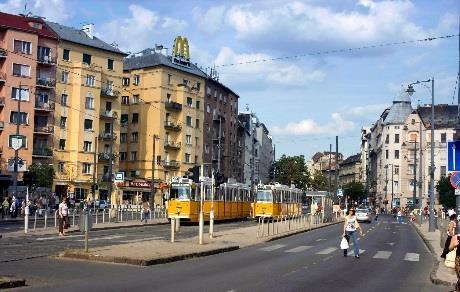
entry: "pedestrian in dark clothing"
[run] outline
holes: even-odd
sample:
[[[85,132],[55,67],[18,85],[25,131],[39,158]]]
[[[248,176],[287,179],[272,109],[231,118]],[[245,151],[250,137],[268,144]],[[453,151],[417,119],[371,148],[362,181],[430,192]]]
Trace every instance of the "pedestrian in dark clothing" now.
[[[455,213],[451,213],[451,214],[449,217],[450,221],[448,226],[447,235],[448,235],[446,240],[445,243],[444,249],[442,254],[441,257],[445,259],[447,254],[449,253],[449,248],[452,236],[454,236],[455,232],[456,220],[457,215]]]

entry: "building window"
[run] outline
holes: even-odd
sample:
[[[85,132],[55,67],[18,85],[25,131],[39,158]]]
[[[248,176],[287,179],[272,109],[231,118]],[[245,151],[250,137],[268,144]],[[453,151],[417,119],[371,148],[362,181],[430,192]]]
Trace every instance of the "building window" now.
[[[133,78],[133,85],[139,85],[140,81],[140,76],[141,75],[135,74]]]
[[[171,102],[171,95],[172,94],[168,93],[167,92],[166,97],[167,102]]]
[[[136,171],[134,170],[132,171],[130,171],[130,177],[133,178],[137,177]]]
[[[125,77],[123,77],[122,80],[122,85],[125,86],[129,86],[130,82],[130,79]]]
[[[24,112],[20,112],[19,119],[20,124],[27,125],[28,123],[28,113]],[[10,123],[17,124],[18,124],[18,112],[14,111],[12,111],[10,117]]]
[[[385,144],[389,144],[389,134],[386,135]]]
[[[139,118],[139,114],[137,113],[133,113],[132,118],[132,123],[134,124],[138,123]]]
[[[211,96],[211,88],[209,87],[207,87],[206,92],[207,95],[210,96]]]
[[[186,116],[186,125],[188,126],[192,126],[192,117],[188,116]]]
[[[113,70],[114,61],[112,59],[108,59],[107,68],[107,69],[112,70]]]
[[[131,151],[131,155],[130,160],[133,161],[137,160],[137,151]]]
[[[196,154],[194,157],[194,163],[196,163],[197,165],[198,161],[198,157]]]
[[[441,143],[446,143],[446,133],[441,133]]]
[[[29,65],[25,65],[13,63],[13,75],[17,76],[26,77],[30,77],[30,67]]]
[[[61,97],[61,106],[67,106],[68,99],[68,95],[66,94],[62,94]]]
[[[395,150],[394,153],[394,157],[395,159],[399,159],[399,150]]]
[[[61,82],[64,83],[68,83],[69,81],[69,72],[65,71],[62,71],[61,74]]]
[[[196,83],[196,88],[198,92],[200,91],[201,87],[201,83],[199,82]]]
[[[191,97],[187,97],[187,106],[191,108],[193,103],[193,101]]]
[[[186,144],[188,145],[192,145],[191,139],[191,135],[186,135]]]
[[[129,104],[129,96],[122,96],[122,104],[127,105]]]
[[[133,143],[137,143],[138,141],[138,132],[134,132],[132,133],[131,134],[131,142]]]
[[[200,128],[200,120],[198,119],[196,119],[196,127],[197,129]]]
[[[120,120],[121,125],[123,126],[127,126],[128,124],[129,115],[127,114],[122,114]]]
[[[84,145],[83,150],[85,152],[91,152],[92,148],[92,142],[88,141],[84,141]]]
[[[127,152],[120,152],[120,161],[126,161],[127,159]]]
[[[94,87],[95,85],[95,76],[91,75],[88,74],[86,77],[86,86]]]
[[[85,109],[92,109],[90,110],[94,109],[94,98],[91,96],[86,96],[85,99]]]
[[[60,126],[62,129],[66,128],[67,117],[61,117],[60,120]]]
[[[63,60],[67,60],[67,62],[70,58],[70,50],[68,49],[63,49]]]
[[[134,104],[138,104],[140,101],[140,96],[138,95],[133,95],[132,103]]]
[[[83,56],[82,60],[84,64],[90,65],[91,63],[91,58],[92,56],[88,54],[84,53],[83,52]]]
[[[199,110],[200,108],[200,101],[196,101],[196,109]]]
[[[172,74],[168,74],[168,85],[172,85]]]
[[[65,150],[65,148],[66,140],[64,139],[60,139],[59,142],[59,150]]]
[[[389,159],[389,150],[385,150],[385,158],[388,159]]]
[[[188,84],[188,80],[187,79],[183,79],[183,85],[187,86]]]
[[[83,163],[82,173],[85,174],[91,174],[91,164],[89,163]]]
[[[19,88],[13,87],[11,93],[11,98],[14,100],[18,100],[20,97],[21,101],[29,101],[30,99],[30,92],[28,88]]]
[[[441,166],[440,171],[440,176],[442,177],[446,177],[447,175],[447,173],[446,166]]]
[[[190,163],[190,154],[186,153],[185,156],[185,163]]]
[[[120,133],[120,143],[123,144],[127,143],[127,133]]]
[[[92,128],[93,122],[93,120],[89,119],[85,119],[84,122],[84,130],[87,131],[92,131],[93,127]]]
[[[394,168],[394,175],[399,175],[399,165],[395,165]]]
[[[394,181],[394,190],[398,192],[399,190],[399,181]]]
[[[17,52],[25,54],[32,54],[32,46],[31,42],[24,41],[18,40],[14,40],[14,51]]]
[[[207,113],[210,113],[211,112],[211,108],[209,104],[208,104],[206,108],[208,109],[206,109]]]
[[[394,143],[399,143],[399,134],[395,134],[394,139]]]
[[[157,165],[160,165],[161,163],[161,155],[157,155],[156,157],[156,161]]]
[[[64,171],[64,162],[58,162],[58,171],[59,173],[63,173]]]

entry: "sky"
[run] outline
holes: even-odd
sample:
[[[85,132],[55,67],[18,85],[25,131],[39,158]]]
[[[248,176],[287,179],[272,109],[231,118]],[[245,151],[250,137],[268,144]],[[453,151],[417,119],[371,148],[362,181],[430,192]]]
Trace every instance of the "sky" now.
[[[171,51],[175,36],[180,35],[189,38],[191,61],[206,69],[215,66],[221,82],[240,95],[239,108],[242,112],[248,106],[269,129],[276,147],[276,155],[304,155],[309,159],[315,152],[328,150],[331,143],[334,150],[335,136],[339,135],[339,151],[348,156],[359,152],[361,127],[372,126],[386,107],[390,106],[395,95],[410,82],[435,78],[435,103],[456,104],[456,85],[459,55],[458,37],[439,40],[340,52],[330,52],[336,50],[422,39],[446,35],[459,35],[459,0],[316,0],[292,1],[284,0],[242,1],[192,0],[158,1],[102,0],[98,1],[52,0],[0,0],[0,12],[22,13],[27,2],[27,11],[68,26],[79,27],[86,23],[94,23],[96,35],[108,43],[115,43],[124,51],[134,53],[161,43]],[[413,97],[413,105],[431,103],[430,91],[418,86]],[[237,65],[228,65],[255,60],[260,61]]]

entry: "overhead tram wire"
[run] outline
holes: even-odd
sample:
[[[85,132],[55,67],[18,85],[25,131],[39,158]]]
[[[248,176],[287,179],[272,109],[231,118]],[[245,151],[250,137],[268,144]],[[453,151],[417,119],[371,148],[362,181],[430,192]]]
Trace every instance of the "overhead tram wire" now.
[[[271,58],[265,59],[258,59],[240,62],[232,63],[227,64],[215,65],[215,68],[236,66],[243,65],[265,62],[271,61],[275,61],[300,58],[311,56],[330,55],[338,53],[347,53],[359,51],[386,47],[398,46],[416,43],[432,42],[431,41],[448,39],[460,36],[459,34],[449,34],[451,35],[446,35],[431,37],[427,37],[422,39],[412,40],[408,40],[397,42],[392,42],[370,45],[358,47],[337,49],[331,50],[312,52],[297,55],[285,56]]]

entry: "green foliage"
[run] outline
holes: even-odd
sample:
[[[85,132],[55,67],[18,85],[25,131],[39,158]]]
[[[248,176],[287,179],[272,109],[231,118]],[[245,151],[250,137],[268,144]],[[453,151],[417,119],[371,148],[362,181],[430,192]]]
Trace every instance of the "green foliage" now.
[[[326,191],[328,187],[328,181],[326,177],[322,172],[318,171],[316,171],[312,179],[311,180],[311,186],[313,190],[318,191]]]
[[[37,163],[33,163],[28,170],[24,175],[24,183],[30,187],[44,187],[51,188],[53,183],[54,175],[54,170],[52,165],[46,164]]]
[[[359,201],[366,198],[367,196],[364,185],[362,183],[358,182],[349,182],[343,186],[344,194],[346,196],[350,196],[350,199],[355,201]]]
[[[303,155],[297,156],[288,156],[284,155],[275,162],[276,168],[276,180],[282,184],[289,186],[292,182],[298,189],[306,190],[309,184],[310,179],[310,175]]]
[[[451,208],[456,206],[455,190],[452,186],[450,182],[450,176],[448,177],[441,177],[436,186],[436,189],[439,194],[439,203],[448,208]]]

